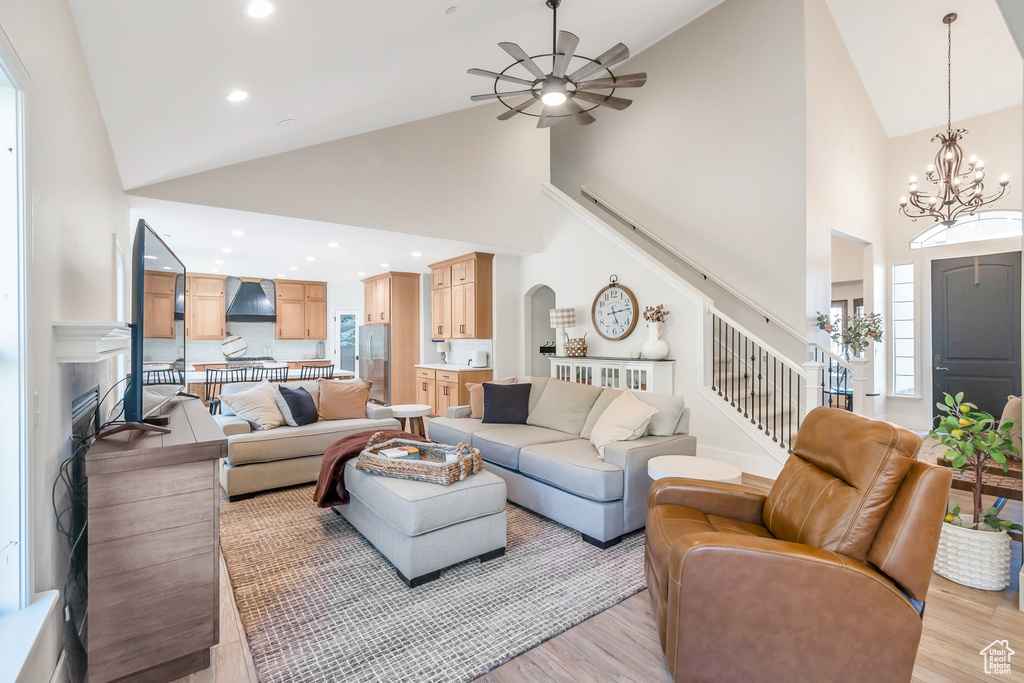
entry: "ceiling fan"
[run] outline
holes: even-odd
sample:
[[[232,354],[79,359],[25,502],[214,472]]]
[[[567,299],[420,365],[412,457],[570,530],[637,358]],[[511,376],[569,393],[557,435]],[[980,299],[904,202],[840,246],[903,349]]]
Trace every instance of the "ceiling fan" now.
[[[629,49],[620,42],[596,58],[590,58],[574,54],[580,39],[569,31],[557,31],[557,10],[562,0],[546,0],[545,4],[553,11],[553,52],[530,56],[516,43],[503,42],[498,45],[516,61],[500,72],[469,68],[468,73],[494,79],[494,92],[471,96],[471,101],[499,100],[508,108],[497,119],[508,120],[519,114],[539,118],[538,128],[550,127],[564,118],[573,117],[580,125],[588,125],[596,120],[590,112],[600,106],[623,111],[633,100],[615,96],[617,88],[643,87],[647,79],[646,72],[617,76],[610,69],[630,57]],[[551,57],[551,71],[546,74],[534,60]],[[499,91],[499,86],[507,83],[526,87],[516,90]],[[543,106],[539,114],[526,111],[538,102]],[[517,66],[529,73],[513,71]],[[606,76],[591,78],[606,71]],[[569,66],[577,67],[570,73]]]

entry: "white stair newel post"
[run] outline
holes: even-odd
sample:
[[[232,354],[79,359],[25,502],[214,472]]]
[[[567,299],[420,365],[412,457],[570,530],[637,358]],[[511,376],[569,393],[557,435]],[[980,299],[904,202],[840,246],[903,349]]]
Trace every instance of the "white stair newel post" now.
[[[805,389],[805,404],[804,415],[814,409],[822,405],[823,392],[822,383],[822,374],[826,366],[823,362],[810,361],[803,364],[806,376]]]
[[[853,413],[860,415],[867,415],[866,391],[869,366],[869,360],[864,358],[853,358],[849,361],[853,368],[852,379],[853,403]]]

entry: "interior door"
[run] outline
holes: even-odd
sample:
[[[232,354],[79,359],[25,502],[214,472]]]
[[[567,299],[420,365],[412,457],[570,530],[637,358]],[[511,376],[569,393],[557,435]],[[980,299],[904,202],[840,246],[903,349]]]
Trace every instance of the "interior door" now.
[[[999,417],[1009,395],[1019,395],[1021,386],[1020,354],[1021,350],[1021,252],[938,260],[932,261],[932,356],[934,401],[942,401],[943,391],[954,395],[963,390],[966,400]]]

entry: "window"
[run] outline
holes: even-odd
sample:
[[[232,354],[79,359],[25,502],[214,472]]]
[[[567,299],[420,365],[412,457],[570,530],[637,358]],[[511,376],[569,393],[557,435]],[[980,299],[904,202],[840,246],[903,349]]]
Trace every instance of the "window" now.
[[[892,331],[893,367],[892,389],[894,395],[915,396],[917,391],[916,378],[914,300],[914,264],[910,263],[894,264],[892,271],[893,280],[892,315],[893,327]]]
[[[938,223],[925,230],[911,241],[910,247],[914,249],[1004,238],[1020,238],[1022,234],[1022,216],[1020,211],[989,210],[962,217],[951,223]]]
[[[830,307],[830,321],[839,320],[839,330],[845,330],[849,323],[847,312],[847,300],[832,300]],[[834,354],[841,355],[843,351],[842,344],[833,339],[830,344],[831,350]]]

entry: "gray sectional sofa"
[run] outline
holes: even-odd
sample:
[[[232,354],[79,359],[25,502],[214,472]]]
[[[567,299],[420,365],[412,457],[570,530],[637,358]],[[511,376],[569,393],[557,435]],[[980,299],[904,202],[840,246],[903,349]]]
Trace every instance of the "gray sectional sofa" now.
[[[489,470],[505,479],[509,500],[581,532],[584,539],[602,548],[618,543],[623,535],[645,526],[647,497],[652,481],[647,472],[647,460],[658,455],[696,455],[696,439],[688,435],[689,411],[682,397],[636,392],[636,396],[659,409],[645,435],[635,440],[614,442],[606,447],[603,461],[589,439],[599,416],[621,391],[559,381],[545,377],[524,377],[517,380],[531,384],[527,425],[488,424],[470,417],[470,406],[450,407],[445,417],[430,420],[428,428],[429,437],[435,442],[453,444],[465,442],[480,450]]]
[[[297,427],[283,426],[263,431],[252,431],[249,422],[233,414],[227,406],[222,407],[222,414],[215,417],[228,438],[228,456],[223,462],[221,470],[221,485],[230,500],[236,500],[256,492],[317,481],[322,457],[328,447],[342,437],[361,431],[401,429],[400,424],[389,407],[367,404],[365,419],[334,420],[320,421]],[[305,388],[319,407],[319,392],[317,381],[284,382],[284,386]],[[239,382],[223,385],[222,394],[232,394],[255,386],[257,382]]]

